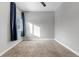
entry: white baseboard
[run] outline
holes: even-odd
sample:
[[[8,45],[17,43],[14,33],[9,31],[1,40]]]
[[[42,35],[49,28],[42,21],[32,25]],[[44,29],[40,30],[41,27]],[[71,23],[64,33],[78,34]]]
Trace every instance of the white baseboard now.
[[[0,52],[0,56],[1,56],[14,47],[22,41],[21,39],[20,41],[19,41],[15,44],[10,47],[1,53]]]
[[[54,38],[41,38],[31,37],[27,37],[23,40],[26,41],[32,41],[35,40],[33,41],[40,40],[54,40]]]
[[[66,48],[70,51],[77,55],[78,57],[79,55],[79,53],[75,52],[74,50],[70,48],[66,45],[65,45],[57,40],[55,38],[56,43],[57,42]]]

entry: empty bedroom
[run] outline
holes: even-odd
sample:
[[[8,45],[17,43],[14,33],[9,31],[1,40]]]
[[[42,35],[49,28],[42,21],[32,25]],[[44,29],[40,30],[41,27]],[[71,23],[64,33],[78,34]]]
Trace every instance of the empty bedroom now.
[[[78,57],[79,55],[79,24],[79,2],[0,2],[0,57]]]

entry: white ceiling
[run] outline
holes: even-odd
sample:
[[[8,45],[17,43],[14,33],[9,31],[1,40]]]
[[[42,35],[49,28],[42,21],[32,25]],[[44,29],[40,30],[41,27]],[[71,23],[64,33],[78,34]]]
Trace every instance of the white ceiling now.
[[[46,6],[47,7],[43,7],[43,5],[39,2],[16,2],[17,7],[24,11],[54,11],[63,3],[61,2],[45,2]]]

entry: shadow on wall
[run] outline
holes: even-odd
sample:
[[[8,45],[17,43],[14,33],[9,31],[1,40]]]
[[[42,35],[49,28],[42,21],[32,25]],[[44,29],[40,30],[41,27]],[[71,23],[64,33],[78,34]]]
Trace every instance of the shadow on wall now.
[[[36,37],[40,38],[40,27],[36,25],[29,22],[28,21],[29,32],[31,35]]]

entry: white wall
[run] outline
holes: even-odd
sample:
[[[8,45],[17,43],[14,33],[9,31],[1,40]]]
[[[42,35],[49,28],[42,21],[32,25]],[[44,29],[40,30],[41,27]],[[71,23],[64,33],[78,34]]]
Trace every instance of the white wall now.
[[[25,16],[26,24],[26,30],[27,28],[26,33],[28,37],[32,36],[31,37],[33,36],[31,35],[30,34],[28,26],[28,22],[30,22],[32,24],[36,25],[40,27],[40,38],[42,38],[53,39],[54,37],[54,12],[25,12]]]
[[[59,41],[65,45],[66,45],[78,53],[79,53],[79,3],[73,2],[66,2],[64,3],[59,7],[55,13],[55,39]]]
[[[10,41],[10,3],[8,2],[0,2],[0,55],[2,53],[7,49],[11,47],[16,44],[16,43],[21,41],[23,39],[16,40],[18,41]]]

